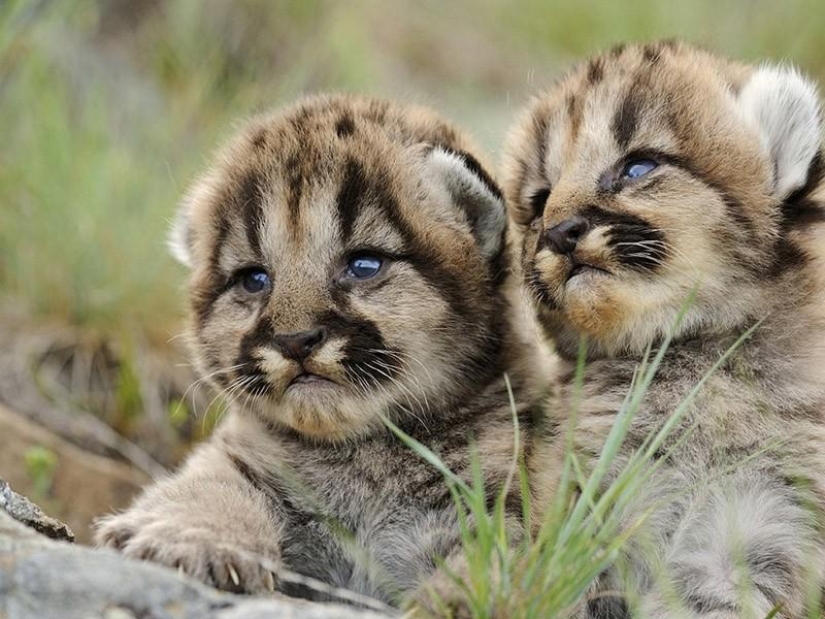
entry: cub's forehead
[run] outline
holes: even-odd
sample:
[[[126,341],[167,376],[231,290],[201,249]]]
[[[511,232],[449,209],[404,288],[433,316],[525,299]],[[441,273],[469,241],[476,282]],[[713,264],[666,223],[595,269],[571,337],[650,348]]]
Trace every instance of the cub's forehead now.
[[[256,160],[263,166],[291,168],[298,159],[306,166],[315,167],[319,172],[333,162],[337,153],[356,152],[366,159],[387,162],[384,157],[391,151],[399,152],[421,142],[457,148],[462,146],[463,138],[456,130],[427,108],[407,105],[403,106],[387,100],[345,95],[310,98],[274,114],[264,115],[250,121],[233,145],[234,154],[243,158]]]
[[[474,148],[461,133],[429,109],[377,99],[344,95],[310,98],[284,110],[252,119],[217,156],[209,170],[195,185],[184,202],[184,210],[192,226],[188,241],[199,248],[230,244],[236,251],[223,253],[251,260],[298,245],[320,247],[360,242],[369,245],[371,238],[380,237],[383,250],[396,250],[402,242],[391,223],[401,210],[413,219],[418,219],[416,206],[426,191],[423,164],[427,150],[437,146],[458,152]]]
[[[510,138],[508,153],[511,176],[519,180],[520,187],[531,183],[530,177],[537,173],[557,178],[561,166],[578,158],[595,164],[638,148],[660,149],[664,151],[702,149],[702,139],[715,133],[722,140],[733,139],[730,118],[736,118],[735,97],[753,69],[679,42],[663,42],[653,44],[618,47],[579,65],[547,91],[535,98]],[[706,131],[719,126],[724,130],[720,132]]]
[[[342,95],[311,98],[277,113],[259,116],[250,121],[219,154],[203,181],[210,188],[206,194],[219,198],[211,206],[220,209],[237,202],[247,204],[253,196],[264,194],[280,197],[288,209],[300,209],[309,193],[334,185],[340,185],[366,179],[373,183],[381,179],[396,187],[416,174],[415,161],[420,154],[420,145],[441,146],[454,150],[464,150],[469,147],[460,133],[427,108],[406,105],[402,106],[389,101],[364,97]]]

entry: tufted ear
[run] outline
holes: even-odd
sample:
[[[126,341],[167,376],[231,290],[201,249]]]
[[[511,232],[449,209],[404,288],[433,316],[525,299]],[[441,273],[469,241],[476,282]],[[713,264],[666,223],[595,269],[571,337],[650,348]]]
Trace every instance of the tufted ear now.
[[[763,66],[756,70],[743,87],[739,95],[739,101],[744,114],[754,122],[760,131],[763,143],[773,163],[774,175],[773,184],[775,196],[783,200],[805,185],[813,162],[821,147],[821,124],[820,105],[816,87],[793,68]]]
[[[503,196],[497,185],[476,159],[467,153],[438,146],[429,151],[427,164],[443,182],[456,205],[461,209],[471,228],[483,255],[487,258],[497,255],[502,247],[507,220]]]

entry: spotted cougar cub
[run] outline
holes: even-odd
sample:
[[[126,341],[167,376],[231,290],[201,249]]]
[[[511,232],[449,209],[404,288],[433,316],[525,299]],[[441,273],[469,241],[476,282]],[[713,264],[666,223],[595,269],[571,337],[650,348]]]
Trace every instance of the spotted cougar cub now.
[[[577,616],[598,618],[637,617],[784,617],[819,616],[818,595],[825,563],[822,511],[825,506],[825,191],[822,162],[820,103],[814,86],[790,67],[744,66],[677,42],[617,48],[582,65],[534,100],[510,136],[505,185],[510,212],[519,229],[522,268],[542,326],[571,370],[548,407],[562,418],[571,408],[573,365],[581,339],[586,338],[588,360],[573,442],[583,464],[593,467],[647,348],[660,345],[693,291],[696,298],[687,311],[605,483],[609,483],[633,451],[670,416],[711,366],[752,326],[757,328],[708,381],[652,464],[658,468],[625,515],[629,526],[646,515],[638,542],[627,549],[629,572],[604,574]],[[530,465],[538,502],[547,504],[556,492],[564,441],[549,440],[536,447]]]
[[[513,452],[513,416],[503,375],[509,370],[520,414],[527,423],[526,385],[512,361],[525,356],[506,319],[504,239],[507,219],[502,195],[465,136],[428,110],[350,95],[309,98],[287,109],[253,120],[224,148],[188,194],[173,230],[174,255],[191,268],[191,344],[200,374],[229,397],[231,410],[209,441],[200,446],[177,473],[149,488],[127,512],[106,518],[99,526],[97,540],[130,555],[177,567],[220,588],[258,593],[277,586],[286,593],[318,598],[322,595],[274,578],[256,556],[329,584],[396,604],[434,572],[437,557],[460,565],[460,532],[451,496],[440,473],[408,449],[382,422],[387,418],[436,453],[455,472],[469,480],[472,444],[480,451],[491,495],[500,490]]]

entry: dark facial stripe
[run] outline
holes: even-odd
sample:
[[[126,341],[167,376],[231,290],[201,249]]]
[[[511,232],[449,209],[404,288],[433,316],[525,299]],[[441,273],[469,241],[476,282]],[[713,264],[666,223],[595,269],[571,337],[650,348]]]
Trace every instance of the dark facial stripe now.
[[[611,212],[594,205],[590,205],[579,214],[585,218],[592,227],[601,226],[609,226],[607,234],[608,242],[614,254],[623,265],[634,270],[645,271],[655,270],[668,255],[664,244],[664,234],[652,226],[644,219],[630,214]]]
[[[378,206],[387,220],[401,237],[404,243],[404,249],[408,261],[428,283],[436,293],[442,296],[456,315],[474,315],[465,302],[461,284],[457,274],[453,273],[432,256],[432,251],[421,243],[401,214],[399,205],[389,189],[391,181],[382,174],[376,174],[372,179],[374,183],[372,190]]]
[[[527,271],[526,283],[529,290],[533,293],[533,297],[535,301],[549,309],[557,309],[558,306],[552,293],[549,288],[542,279],[541,275],[537,270],[533,261]]]
[[[364,382],[371,385],[382,384],[398,374],[401,368],[399,358],[395,353],[400,352],[389,348],[375,323],[365,318],[346,316],[337,312],[330,312],[318,317],[318,324],[325,326],[329,329],[332,337],[338,336],[344,338],[345,342],[343,349],[344,358],[341,363],[353,384],[357,386]]]
[[[651,159],[661,164],[666,164],[683,170],[696,180],[713,190],[720,196],[731,218],[745,230],[751,232],[754,228],[754,224],[747,215],[743,205],[722,186],[691,160],[682,156],[653,149],[642,149],[632,151],[622,158],[622,165],[634,159]],[[614,188],[621,189],[621,183]]]
[[[259,366],[259,359],[253,353],[257,348],[270,345],[272,340],[273,332],[271,321],[268,316],[263,316],[252,330],[243,337],[240,344],[239,353],[234,364],[243,366],[237,371],[239,375],[251,379],[243,388],[248,392],[254,395],[261,395],[267,393],[271,388],[263,372]]]

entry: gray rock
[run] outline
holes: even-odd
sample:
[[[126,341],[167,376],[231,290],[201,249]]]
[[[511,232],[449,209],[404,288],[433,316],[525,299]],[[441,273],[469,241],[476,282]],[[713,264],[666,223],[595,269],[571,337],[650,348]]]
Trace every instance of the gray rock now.
[[[0,509],[4,510],[16,520],[52,539],[73,542],[74,534],[68,526],[57,520],[46,515],[35,505],[22,496],[14,492],[5,481],[0,480]]]
[[[49,539],[26,526],[22,522],[41,522],[42,511],[10,491],[5,482],[0,484],[0,555],[0,619],[334,619],[386,619],[389,615],[336,605],[318,604],[279,596],[261,597],[238,596],[217,591],[168,569],[153,564],[130,560],[112,551],[89,548]],[[7,511],[9,505],[15,505],[17,512],[26,516],[19,521]],[[32,520],[31,514],[37,514],[39,518]]]

